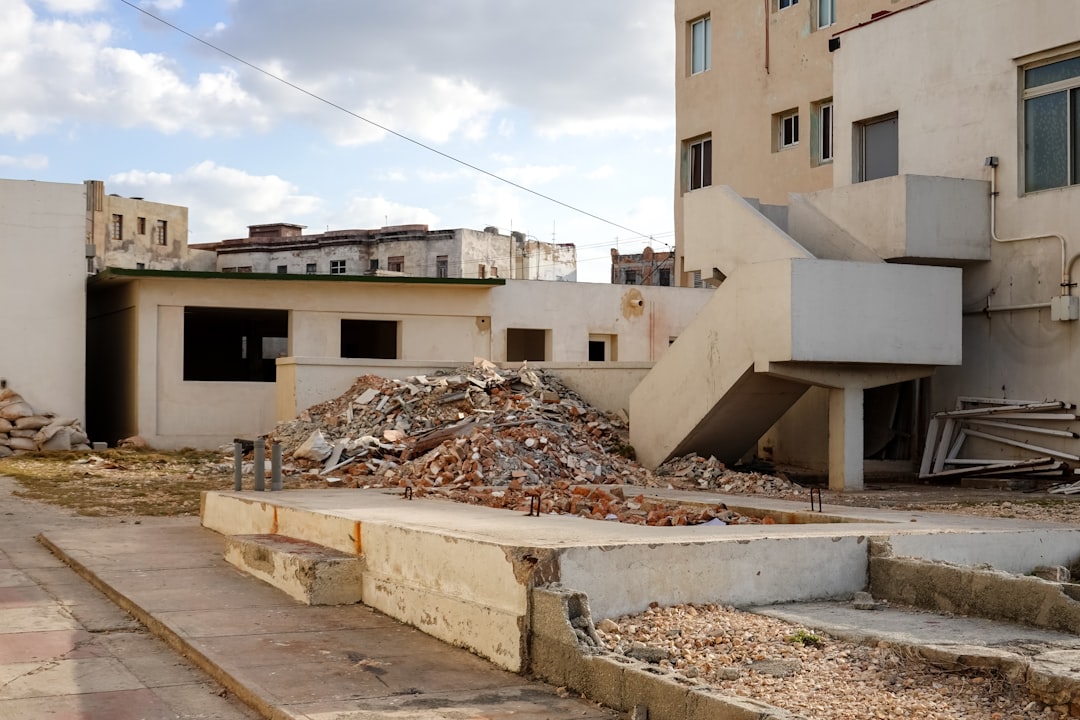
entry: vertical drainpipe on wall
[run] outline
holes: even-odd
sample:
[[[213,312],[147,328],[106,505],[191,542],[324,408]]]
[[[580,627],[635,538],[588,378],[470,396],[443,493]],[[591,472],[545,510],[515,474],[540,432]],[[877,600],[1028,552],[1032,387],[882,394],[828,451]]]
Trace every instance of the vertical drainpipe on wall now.
[[[764,5],[765,13],[764,17],[765,21],[765,73],[770,75],[770,12],[772,0],[764,0]]]

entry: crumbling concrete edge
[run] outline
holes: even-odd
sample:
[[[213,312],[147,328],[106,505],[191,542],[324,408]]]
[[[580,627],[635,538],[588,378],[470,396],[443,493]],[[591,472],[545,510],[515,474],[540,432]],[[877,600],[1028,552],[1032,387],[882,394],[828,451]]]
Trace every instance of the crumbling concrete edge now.
[[[596,634],[586,594],[551,584],[531,588],[528,672],[544,681],[568,688],[615,710],[628,712],[644,707],[650,720],[798,720],[799,716],[756,700],[725,694],[720,690],[655,666],[612,653],[604,649]]]
[[[55,544],[45,534],[38,534],[35,539],[88,583],[101,592],[120,608],[129,614],[174,650],[189,660],[240,700],[269,720],[296,720],[294,715],[255,692],[212,660],[167,624],[157,619],[145,609],[125,596]]]
[[[895,557],[885,553],[871,552],[869,560],[870,593],[877,599],[938,612],[1014,622],[1057,631],[1080,634],[1080,603],[1067,594],[1063,584],[1031,576],[1019,576],[990,568],[966,566],[911,557]]]

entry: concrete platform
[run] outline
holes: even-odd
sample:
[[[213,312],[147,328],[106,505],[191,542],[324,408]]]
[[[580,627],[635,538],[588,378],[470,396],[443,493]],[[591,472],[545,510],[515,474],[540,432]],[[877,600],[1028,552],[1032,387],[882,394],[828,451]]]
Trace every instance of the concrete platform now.
[[[360,557],[306,541],[276,535],[240,535],[226,536],[224,557],[226,561],[243,571],[281,590],[293,598],[309,605],[326,605],[353,604],[361,601],[362,561]]]
[[[271,720],[372,720],[384,718],[552,720],[556,719],[611,720],[614,715],[588,702],[557,694],[555,688],[508,673],[465,651],[451,647],[362,605],[310,607],[228,565],[222,558],[225,538],[190,523],[144,519],[141,524],[46,532],[39,540],[79,574],[250,706]],[[56,623],[44,615],[25,625],[45,631]],[[129,717],[105,713],[78,717]]]
[[[203,525],[224,534],[280,533],[364,557],[362,602],[445,641],[465,647],[507,669],[518,672],[527,666],[529,588],[553,582],[585,594],[596,619],[641,611],[652,602],[668,604],[718,602],[740,606],[848,597],[867,586],[870,539],[893,554],[965,564],[988,564],[1006,572],[1025,573],[1037,565],[1067,565],[1080,556],[1080,529],[1069,525],[916,512],[902,512],[826,506],[824,513],[810,513],[803,503],[627,487],[627,493],[674,500],[725,504],[748,514],[773,517],[778,524],[653,528],[550,515],[538,517],[433,499],[405,500],[397,491],[367,490],[206,493],[202,516]]]

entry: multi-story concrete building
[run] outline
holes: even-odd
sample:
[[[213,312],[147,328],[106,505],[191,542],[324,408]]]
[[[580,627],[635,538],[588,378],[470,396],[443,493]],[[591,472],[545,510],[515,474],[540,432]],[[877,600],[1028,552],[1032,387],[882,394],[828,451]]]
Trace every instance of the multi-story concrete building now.
[[[676,135],[679,145],[674,187],[677,285],[693,285],[693,270],[703,271],[706,279],[712,269],[686,266],[687,223],[694,226],[708,201],[695,191],[711,185],[729,185],[741,196],[772,204],[785,204],[789,192],[810,192],[832,186],[834,143],[832,51],[837,31],[868,21],[877,13],[901,10],[922,0],[677,0],[675,4],[676,56]]]
[[[837,3],[836,23],[821,31],[833,8],[829,2],[676,0],[676,33],[679,40],[677,108],[683,152],[676,174],[677,261],[683,283],[693,270],[722,281],[706,309],[655,367],[631,398],[632,438],[640,456],[654,462],[693,448],[733,459],[752,449],[781,461],[828,469],[833,487],[860,488],[867,458],[907,461],[909,471],[923,448],[929,412],[954,408],[963,396],[1001,401],[1080,398],[1076,339],[1080,306],[1073,281],[1080,234],[1080,123],[1080,7],[1070,0],[939,0]],[[1071,433],[1037,428],[1034,442],[1013,429],[995,428],[1006,441],[989,438],[986,429],[945,437],[936,462],[959,451],[958,463],[1022,458],[1032,446],[1049,457],[1080,457]]]
[[[631,254],[621,254],[614,247],[611,251],[612,262],[611,279],[612,284],[673,286],[674,252],[656,252],[650,247],[646,247],[641,253]]]
[[[124,197],[114,194],[106,194],[103,181],[90,179],[85,183],[86,203],[87,244],[94,247],[93,262],[88,264],[88,271],[92,272],[108,267],[160,270],[178,270],[185,269],[206,270],[212,267],[213,255],[190,250],[188,243],[188,211],[187,207],[148,201],[140,197]]]
[[[430,230],[427,225],[404,225],[370,229],[351,229],[304,235],[302,226],[283,223],[250,226],[248,237],[195,246],[200,250],[216,252],[218,271],[288,274],[318,274],[347,275],[396,274],[419,277],[450,278],[494,278],[569,281],[576,281],[576,247],[572,244],[542,243],[517,232],[505,233],[491,226],[482,231],[467,229]]]

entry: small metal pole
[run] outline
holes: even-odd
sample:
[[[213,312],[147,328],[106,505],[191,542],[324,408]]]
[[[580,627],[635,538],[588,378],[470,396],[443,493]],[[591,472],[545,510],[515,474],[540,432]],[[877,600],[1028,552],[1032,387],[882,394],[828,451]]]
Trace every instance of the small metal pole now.
[[[822,502],[821,489],[814,487],[810,489],[810,508],[813,513],[814,509],[814,498],[816,492],[817,498],[817,511],[822,513]]]
[[[243,450],[241,442],[234,442],[234,491],[242,491],[243,456]]]
[[[265,439],[260,437],[255,440],[254,447],[254,491],[265,491]]]
[[[281,491],[283,487],[282,474],[282,452],[281,443],[274,441],[271,446],[271,491]]]

